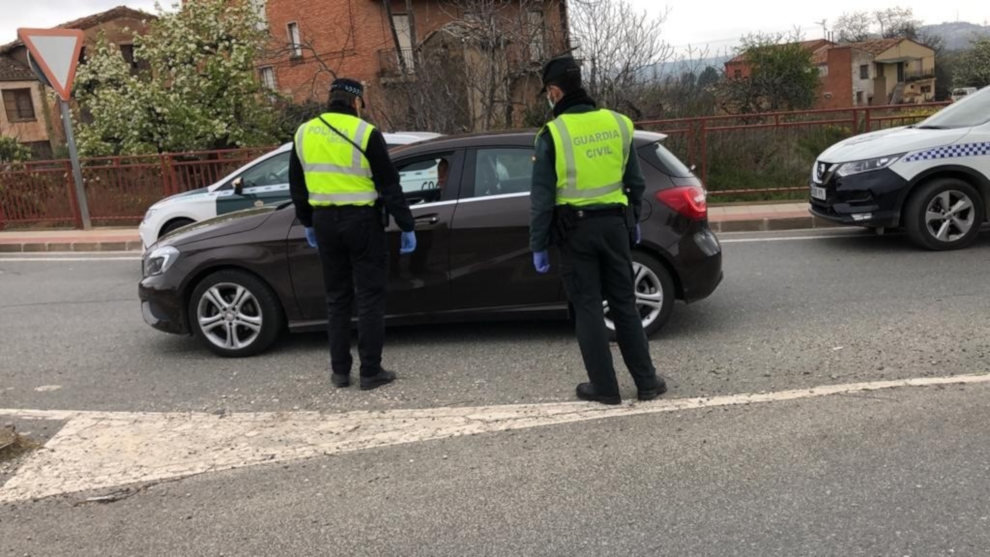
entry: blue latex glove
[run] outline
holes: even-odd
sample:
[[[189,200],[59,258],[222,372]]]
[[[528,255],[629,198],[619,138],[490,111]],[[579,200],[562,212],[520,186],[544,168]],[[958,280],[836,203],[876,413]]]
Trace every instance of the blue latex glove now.
[[[537,273],[544,274],[548,272],[550,268],[549,257],[548,253],[545,249],[544,251],[533,252],[533,264]]]
[[[317,248],[317,241],[315,231],[312,227],[305,227],[304,230],[306,240],[308,244],[311,248]]]
[[[642,238],[641,231],[641,227],[639,223],[637,223],[635,229],[635,244],[638,245],[640,244]]]
[[[400,250],[400,254],[409,254],[416,250],[417,243],[415,233],[414,231],[401,233]]]

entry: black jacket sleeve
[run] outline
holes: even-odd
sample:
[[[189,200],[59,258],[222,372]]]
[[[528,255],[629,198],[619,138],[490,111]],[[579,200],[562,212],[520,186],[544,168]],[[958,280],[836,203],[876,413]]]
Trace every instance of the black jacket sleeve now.
[[[544,251],[549,247],[554,208],[556,203],[556,185],[557,179],[555,165],[555,150],[552,137],[549,133],[544,131],[538,137],[535,148],[531,192],[530,248],[533,252]]]
[[[294,205],[297,217],[302,225],[306,227],[312,227],[312,207],[309,203],[308,198],[308,190],[306,186],[302,167],[293,142],[289,164],[289,182],[290,196]]]
[[[366,156],[369,162],[372,173],[372,177],[380,198],[389,214],[393,217],[398,227],[403,231],[408,232],[414,230],[414,220],[399,182],[399,175],[391,161],[383,135],[376,129],[370,136],[366,151]]]
[[[640,167],[638,154],[634,148],[632,148],[630,154],[624,173],[623,182],[626,190],[629,203],[635,217],[635,222],[639,222],[641,213],[642,203],[642,197],[645,191],[645,181]]]

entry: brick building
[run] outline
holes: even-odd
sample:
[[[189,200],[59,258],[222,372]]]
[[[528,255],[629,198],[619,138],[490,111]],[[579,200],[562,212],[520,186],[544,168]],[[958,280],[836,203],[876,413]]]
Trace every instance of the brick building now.
[[[50,158],[55,150],[64,144],[65,140],[58,109],[51,90],[38,81],[28,66],[27,49],[20,40],[0,46],[0,93],[3,99],[3,110],[0,116],[0,135],[12,137],[30,147],[36,158]],[[133,56],[133,37],[144,32],[154,15],[122,6],[115,8],[55,26],[59,28],[83,30],[85,38],[81,59],[85,56],[87,47],[93,48],[102,32],[110,42],[118,45],[124,58],[136,67],[137,63]]]
[[[471,12],[472,2],[464,0],[251,0],[262,16],[271,37],[271,54],[258,65],[261,82],[298,102],[311,101],[325,102],[333,75],[353,77],[364,83],[370,112],[381,121],[389,121],[389,113],[398,110],[391,98],[395,89],[415,83],[443,80],[449,77],[416,67],[425,43],[438,43],[438,33],[448,37],[475,26],[487,27],[489,33],[495,24],[489,14]],[[498,20],[507,27],[497,32],[502,38],[496,41],[486,40],[482,29],[474,37],[462,35],[458,49],[490,52],[500,49],[499,63],[509,62],[538,77],[540,63],[548,56],[566,50],[568,45],[566,4],[565,0],[514,0],[498,11]],[[532,80],[520,77],[504,96],[510,99],[525,99],[536,96]],[[491,56],[472,56],[463,52],[451,57],[485,64]],[[468,117],[462,126],[468,129],[476,127],[477,117]],[[476,6],[493,7],[501,2],[478,2]],[[466,92],[458,97],[469,103],[473,94]]]
[[[931,48],[909,39],[893,38],[838,44],[822,39],[800,43],[811,55],[811,61],[818,69],[821,81],[814,108],[844,108],[861,106],[929,102],[935,99],[935,54]],[[751,75],[751,67],[742,53],[725,63],[726,78],[731,79],[745,79]]]

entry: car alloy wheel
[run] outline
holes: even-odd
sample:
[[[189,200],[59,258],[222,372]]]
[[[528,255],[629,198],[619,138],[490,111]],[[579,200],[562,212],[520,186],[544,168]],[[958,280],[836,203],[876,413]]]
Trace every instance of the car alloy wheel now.
[[[245,272],[234,270],[225,270],[211,274],[197,285],[189,302],[190,323],[196,336],[202,340],[208,348],[219,355],[236,357],[253,355],[262,351],[272,343],[282,328],[282,312],[275,296],[264,282]]]
[[[632,268],[637,310],[640,314],[643,327],[647,335],[651,334],[661,328],[670,317],[674,299],[673,282],[666,268],[651,256],[638,252],[634,252]],[[611,332],[615,333],[615,325],[610,317],[609,304],[607,300],[602,300],[605,312],[605,325]]]
[[[943,242],[954,242],[965,236],[974,225],[975,220],[974,207],[972,200],[966,195],[956,190],[946,190],[933,197],[926,208],[925,217],[925,226],[928,232],[936,239]]]
[[[207,340],[221,348],[232,350],[241,349],[256,341],[261,331],[264,319],[258,306],[255,296],[243,286],[232,283],[220,283],[213,286],[203,293],[197,307],[197,323]]]
[[[904,224],[910,238],[917,244],[928,249],[937,250],[958,249],[971,244],[976,238],[984,218],[984,203],[978,192],[970,184],[954,178],[937,178],[922,185],[913,193],[906,206],[904,216]]]

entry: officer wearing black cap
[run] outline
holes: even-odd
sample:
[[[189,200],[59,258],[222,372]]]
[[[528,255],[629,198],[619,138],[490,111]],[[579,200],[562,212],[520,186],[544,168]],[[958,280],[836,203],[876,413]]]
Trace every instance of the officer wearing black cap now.
[[[328,111],[300,126],[295,134],[289,169],[290,193],[309,245],[318,249],[322,264],[328,310],[332,382],[336,387],[348,387],[352,362],[350,346],[352,307],[356,293],[357,302],[361,390],[371,389],[394,381],[395,374],[380,367],[383,352],[387,253],[384,214],[391,214],[402,231],[400,253],[411,253],[416,247],[413,218],[400,186],[398,173],[391,162],[383,135],[359,116],[364,105],[362,84],[354,80],[341,78],[332,82]]]
[[[580,68],[572,56],[561,56],[548,61],[543,70],[543,88],[555,117],[541,130],[536,139],[532,185],[530,241],[535,271],[546,274],[550,268],[548,249],[551,243],[559,247],[563,280],[575,315],[577,339],[590,382],[577,385],[577,398],[618,405],[621,401],[604,320],[603,297],[607,300],[623,359],[636,384],[639,400],[650,400],[667,391],[664,380],[658,376],[650,358],[649,347],[636,306],[630,243],[638,243],[640,238],[638,221],[645,184],[632,143],[633,124],[627,117],[616,112],[598,108],[582,87]]]

